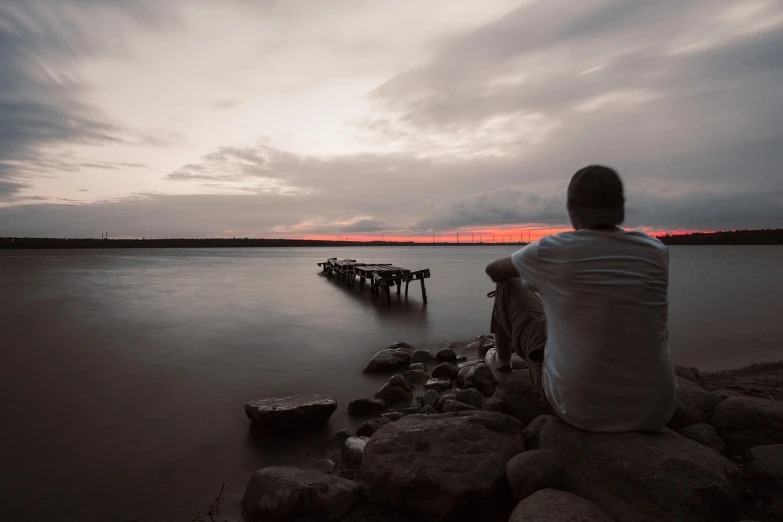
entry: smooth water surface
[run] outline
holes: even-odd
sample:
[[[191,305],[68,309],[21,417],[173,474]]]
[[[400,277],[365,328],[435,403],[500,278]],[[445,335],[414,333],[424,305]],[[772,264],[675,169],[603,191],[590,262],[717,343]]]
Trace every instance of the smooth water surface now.
[[[351,398],[371,395],[383,381],[360,372],[375,351],[399,339],[420,348],[436,349],[449,340],[467,340],[488,330],[491,301],[484,296],[494,287],[482,271],[487,262],[513,252],[515,245],[491,246],[150,250],[0,251],[0,390],[3,424],[0,446],[3,516],[11,520],[125,520],[132,516],[141,521],[190,520],[207,510],[224,481],[220,518],[236,519],[245,482],[255,469],[273,463],[305,464],[320,452],[314,445],[342,427],[354,431],[359,422],[345,416],[345,407]],[[782,357],[779,316],[783,299],[783,247],[671,247],[670,326],[674,362],[708,368],[734,366]],[[263,441],[251,433],[242,407],[246,400],[309,391],[335,395],[340,407],[324,430],[303,440]],[[429,305],[422,305],[418,284],[412,284],[408,301],[394,297],[390,308],[319,274],[316,262],[336,256],[433,270],[427,282]]]

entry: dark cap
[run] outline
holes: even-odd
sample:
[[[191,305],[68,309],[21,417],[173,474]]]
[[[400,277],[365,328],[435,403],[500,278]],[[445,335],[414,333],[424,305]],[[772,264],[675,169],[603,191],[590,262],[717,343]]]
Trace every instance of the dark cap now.
[[[599,165],[590,165],[579,170],[574,174],[568,188],[568,203],[579,216],[584,225],[588,227],[601,226],[614,226],[620,224],[624,219],[624,192],[622,182],[618,174],[614,169]]]

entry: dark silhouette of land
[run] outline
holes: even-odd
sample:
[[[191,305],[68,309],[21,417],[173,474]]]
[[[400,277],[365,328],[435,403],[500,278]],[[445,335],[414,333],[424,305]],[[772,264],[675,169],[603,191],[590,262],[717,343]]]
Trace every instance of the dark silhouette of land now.
[[[179,238],[157,239],[106,239],[84,238],[60,238],[0,237],[0,249],[85,249],[108,248],[206,248],[269,247],[328,247],[357,246],[480,246],[504,244],[525,245],[525,242],[451,242],[347,241],[300,239],[234,238]],[[761,229],[759,230],[742,230],[657,236],[661,241],[668,245],[783,245],[783,229]]]

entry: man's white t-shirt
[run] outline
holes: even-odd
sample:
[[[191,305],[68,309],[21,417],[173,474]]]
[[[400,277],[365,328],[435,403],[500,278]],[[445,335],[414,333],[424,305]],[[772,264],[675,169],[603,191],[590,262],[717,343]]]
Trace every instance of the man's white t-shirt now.
[[[545,237],[512,254],[511,259],[523,281],[536,288],[542,300],[547,322],[547,337],[543,368],[543,384],[546,397],[559,416],[571,424],[586,430],[611,432],[661,430],[674,413],[676,383],[668,342],[668,288],[669,256],[667,248],[658,240],[643,233],[614,229],[610,230],[578,230]]]

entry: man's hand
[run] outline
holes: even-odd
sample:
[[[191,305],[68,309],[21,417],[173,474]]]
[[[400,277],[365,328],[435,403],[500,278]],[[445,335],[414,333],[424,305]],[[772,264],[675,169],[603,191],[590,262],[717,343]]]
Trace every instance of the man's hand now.
[[[485,270],[488,276],[496,283],[502,282],[520,276],[513,264],[510,257],[511,256],[499,259],[488,264]]]

